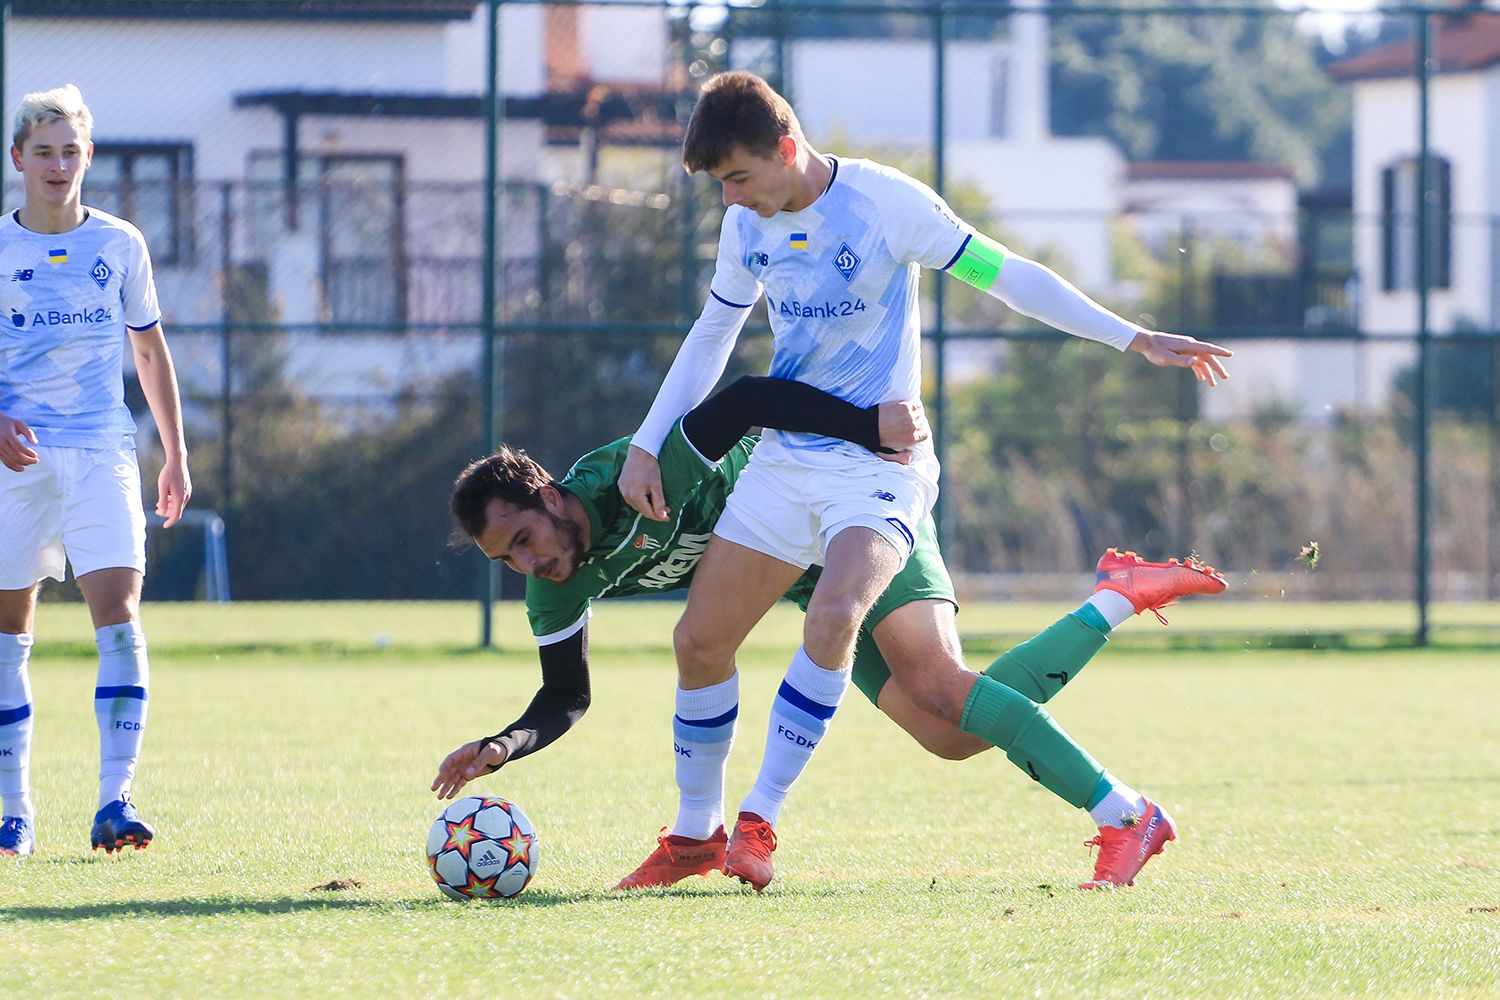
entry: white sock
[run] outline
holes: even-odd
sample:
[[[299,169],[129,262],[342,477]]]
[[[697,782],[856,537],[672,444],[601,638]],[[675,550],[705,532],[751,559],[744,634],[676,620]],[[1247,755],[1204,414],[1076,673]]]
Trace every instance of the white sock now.
[[[1117,628],[1136,614],[1136,610],[1128,598],[1116,591],[1105,589],[1094,593],[1084,603],[1094,608],[1108,623],[1111,629]]]
[[[701,840],[709,838],[724,822],[723,801],[726,765],[735,732],[738,709],[738,672],[727,680],[706,688],[692,690],[676,689],[676,712],[673,722],[676,779],[679,791],[679,810],[670,834]]]
[[[1111,774],[1105,774],[1110,784],[1110,789],[1102,800],[1089,810],[1090,817],[1097,826],[1107,826],[1121,828],[1131,825],[1146,812],[1146,800],[1141,794],[1121,782]]]
[[[810,659],[803,648],[798,648],[772,706],[765,755],[754,786],[742,804],[741,811],[756,814],[774,827],[788,793],[826,733],[827,726],[849,685],[852,668],[837,671],[821,668]]]
[[[34,819],[34,810],[29,791],[29,764],[32,734],[32,699],[27,666],[33,638],[30,634],[0,633],[0,799],[3,803],[3,816]]]
[[[99,667],[94,706],[101,742],[99,807],[128,796],[142,742],[146,720],[149,671],[145,636],[138,621],[103,627],[96,631],[96,644],[99,651]]]

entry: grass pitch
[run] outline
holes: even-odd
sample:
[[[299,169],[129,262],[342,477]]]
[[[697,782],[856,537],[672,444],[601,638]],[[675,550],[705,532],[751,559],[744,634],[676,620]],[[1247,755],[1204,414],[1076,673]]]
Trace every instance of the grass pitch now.
[[[497,620],[500,653],[466,652],[476,630],[474,609],[461,605],[154,606],[146,612],[153,657],[151,717],[136,796],[159,838],[149,851],[113,857],[88,853],[96,758],[89,628],[80,607],[43,606],[33,667],[39,848],[35,858],[0,863],[0,993],[18,996],[420,996],[502,992],[526,996],[1133,996],[1497,996],[1500,985],[1500,689],[1492,651],[1267,650],[1263,606],[1207,602],[1180,609],[1175,620],[1245,635],[1215,651],[1149,648],[1162,634],[1154,622],[1134,620],[1049,709],[1103,763],[1173,811],[1181,834],[1128,891],[1083,894],[1072,886],[1089,871],[1087,818],[1050,797],[993,750],[963,763],[931,759],[853,691],[782,817],[775,883],[761,896],[726,878],[694,879],[671,890],[626,894],[608,888],[643,858],[672,812],[670,604],[601,604],[593,622],[594,708],[560,743],[470,787],[515,798],[538,824],[544,843],[540,874],[520,899],[500,904],[447,903],[430,883],[421,852],[426,828],[441,807],[426,789],[445,752],[516,717],[536,687],[535,655],[518,609],[507,606]],[[799,628],[795,611],[780,607],[746,647],[740,730],[728,780],[731,810],[754,778],[771,697]],[[966,608],[960,623],[986,638],[969,658],[980,669],[1007,636],[1043,626],[1067,607]],[[1306,611],[1309,635],[1335,617],[1398,628],[1387,608]],[[312,889],[345,878],[359,888]]]

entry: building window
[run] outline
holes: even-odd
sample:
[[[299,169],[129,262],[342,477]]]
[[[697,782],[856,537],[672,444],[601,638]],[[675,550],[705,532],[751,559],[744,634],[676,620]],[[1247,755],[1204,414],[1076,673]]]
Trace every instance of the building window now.
[[[1387,291],[1416,289],[1418,283],[1418,248],[1417,213],[1420,190],[1419,159],[1411,158],[1386,167],[1382,172],[1382,288]],[[1429,160],[1429,180],[1434,196],[1427,213],[1428,235],[1429,288],[1449,288],[1451,284],[1452,230],[1451,166],[1447,160],[1431,156]]]
[[[333,323],[400,323],[406,321],[406,285],[403,162],[401,156],[353,154],[303,156],[299,161],[295,205],[289,206],[282,174],[285,169],[284,156],[274,152],[255,152],[250,159],[254,244],[268,252],[275,246],[276,234],[289,225],[315,234],[325,317]]]
[[[84,202],[132,222],[144,235],[155,266],[189,265],[192,258],[192,151],[190,146],[153,144],[121,145],[97,144],[90,171],[85,175]]]

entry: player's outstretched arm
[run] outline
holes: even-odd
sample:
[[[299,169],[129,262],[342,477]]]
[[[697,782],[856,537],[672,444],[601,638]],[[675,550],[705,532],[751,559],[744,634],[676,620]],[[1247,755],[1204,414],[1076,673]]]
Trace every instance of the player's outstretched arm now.
[[[165,455],[163,467],[158,477],[158,499],[154,511],[165,519],[165,527],[175,526],[185,510],[191,497],[192,487],[187,465],[187,454],[178,385],[174,367],[161,325],[157,323],[143,330],[129,330],[138,376],[159,432]]]
[[[587,623],[575,633],[561,641],[538,647],[543,679],[542,685],[521,717],[499,733],[467,743],[452,752],[441,763],[430,788],[440,798],[453,798],[469,780],[497,771],[503,765],[546,747],[571,728],[586,712],[591,699],[587,652]]]
[[[1150,332],[1103,307],[1048,267],[1010,251],[981,234],[973,234],[949,271],[956,277],[990,294],[1015,310],[1075,336],[1108,344],[1120,350],[1134,350],[1159,366],[1190,367],[1199,379],[1213,386],[1229,376],[1220,358],[1232,357],[1233,351],[1186,336]]]
[[[22,420],[0,413],[0,463],[13,472],[22,472],[25,468],[38,462],[40,457],[26,442],[32,445],[37,444],[37,437],[30,427]]]

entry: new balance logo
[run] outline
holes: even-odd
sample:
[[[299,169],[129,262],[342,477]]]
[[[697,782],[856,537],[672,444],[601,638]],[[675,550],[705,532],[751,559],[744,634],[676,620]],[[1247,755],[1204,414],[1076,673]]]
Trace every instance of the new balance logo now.
[[[758,266],[763,267],[767,266],[769,262],[769,258],[767,254],[762,252],[755,252],[749,255],[749,263],[754,266]]]
[[[32,280],[34,273],[34,269],[17,269],[13,275],[12,280],[18,282],[24,282]]]
[[[896,496],[890,492],[881,490],[872,493],[869,497],[881,500],[888,503],[892,503],[896,501]]]

